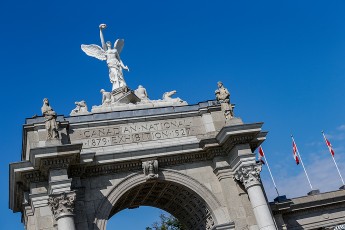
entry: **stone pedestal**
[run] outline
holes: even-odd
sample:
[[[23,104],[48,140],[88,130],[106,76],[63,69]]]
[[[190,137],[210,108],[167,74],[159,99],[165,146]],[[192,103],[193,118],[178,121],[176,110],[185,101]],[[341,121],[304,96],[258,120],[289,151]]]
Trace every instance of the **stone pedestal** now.
[[[247,166],[241,166],[236,172],[235,177],[238,181],[242,182],[246,189],[252,206],[253,210],[258,226],[260,230],[276,230],[275,225],[270,211],[263,192],[259,176],[261,169],[261,165],[251,165]]]

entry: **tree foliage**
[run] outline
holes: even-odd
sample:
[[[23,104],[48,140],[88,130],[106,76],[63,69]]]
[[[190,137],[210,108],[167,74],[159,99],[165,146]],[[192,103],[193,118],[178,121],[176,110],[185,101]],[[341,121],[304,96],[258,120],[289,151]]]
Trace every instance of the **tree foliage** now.
[[[152,225],[152,227],[146,227],[146,230],[185,230],[185,229],[178,219],[171,215],[168,216],[164,214],[161,214],[160,217],[160,221],[158,222],[154,222]]]

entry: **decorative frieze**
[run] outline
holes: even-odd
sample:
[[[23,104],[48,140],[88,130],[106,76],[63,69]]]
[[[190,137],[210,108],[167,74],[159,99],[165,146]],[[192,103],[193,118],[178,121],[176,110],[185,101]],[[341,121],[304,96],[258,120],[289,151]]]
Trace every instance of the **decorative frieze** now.
[[[42,173],[40,171],[36,170],[32,171],[30,171],[22,174],[21,176],[23,183],[24,187],[27,189],[29,189],[30,185],[30,183],[35,182],[37,182],[46,181],[46,177],[42,175]]]
[[[138,171],[141,169],[142,165],[140,161],[131,161],[129,162],[112,164],[94,165],[90,166],[82,165],[75,165],[71,166],[70,171],[70,176],[73,177],[81,177],[83,178],[88,177],[97,176],[115,173],[133,171]]]
[[[120,163],[114,163],[98,165],[73,165],[69,168],[69,172],[71,177],[82,177],[82,178],[102,175],[123,172],[133,171],[133,172],[141,170],[143,165],[139,160],[135,161],[132,161]],[[211,149],[207,149],[207,151],[201,151],[193,153],[170,156],[166,156],[159,159],[159,163],[160,167],[168,167],[187,163],[198,162],[208,160],[212,160],[216,156],[226,155],[227,153],[219,148],[214,151]]]
[[[151,179],[155,179],[158,178],[158,161],[156,160],[150,160],[148,161],[142,162],[142,165],[143,171],[145,175],[147,180]]]
[[[262,168],[261,164],[257,164],[255,165],[241,166],[235,173],[234,178],[239,181],[242,182],[246,189],[254,185],[257,185],[261,183],[260,178],[260,173]]]
[[[73,162],[73,163],[77,161],[76,158],[78,157],[74,156],[66,156],[65,158],[57,157],[53,158],[49,158],[41,160],[41,169],[44,171],[49,171],[50,169],[61,168],[68,168],[71,163]]]
[[[75,201],[76,197],[76,193],[74,192],[69,192],[67,193],[53,194],[49,195],[48,204],[49,204],[56,220],[63,216],[68,215],[73,215]]]
[[[49,176],[49,171],[53,169],[53,170],[58,169],[67,169],[71,166],[70,165],[74,164],[79,161],[79,156],[77,155],[70,155],[68,156],[63,157],[65,158],[59,157],[55,157],[42,159],[40,162],[39,166],[40,170],[40,174],[44,176],[45,178],[48,174]]]

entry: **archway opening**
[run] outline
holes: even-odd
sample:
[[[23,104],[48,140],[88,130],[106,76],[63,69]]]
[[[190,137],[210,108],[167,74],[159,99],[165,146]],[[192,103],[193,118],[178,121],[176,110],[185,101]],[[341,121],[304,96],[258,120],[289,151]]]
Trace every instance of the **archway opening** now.
[[[164,211],[164,210],[157,208],[146,206],[141,206],[134,209],[125,209],[117,213],[108,220],[107,225],[107,230],[119,229],[124,230],[144,230],[148,227],[155,229],[154,226],[156,222],[158,226],[161,226],[162,220],[159,216],[163,215],[166,217],[170,217],[171,214]]]
[[[133,187],[124,193],[117,201],[113,207],[108,218],[109,219],[114,215],[125,209],[134,209],[143,206],[148,206],[158,208],[167,212],[174,216],[184,225],[186,229],[211,229],[214,224],[214,220],[205,201],[195,192],[185,186],[182,185],[175,182],[163,180],[150,180]],[[133,220],[135,220],[135,216],[133,216]]]

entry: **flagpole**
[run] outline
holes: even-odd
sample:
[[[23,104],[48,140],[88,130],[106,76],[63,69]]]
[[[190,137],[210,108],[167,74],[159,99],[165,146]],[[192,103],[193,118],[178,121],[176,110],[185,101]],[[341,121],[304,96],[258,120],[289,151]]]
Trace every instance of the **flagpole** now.
[[[291,135],[291,137],[293,141],[295,144],[298,156],[300,160],[305,173],[308,181],[311,188],[312,191],[313,189],[313,188],[308,175],[303,163],[303,161],[300,154],[297,146],[295,141],[293,137],[293,135]]]
[[[279,197],[280,196],[275,182],[269,166],[269,164],[265,154],[264,155],[266,161],[267,167],[273,183],[278,196]],[[262,147],[260,145],[261,150],[263,151]]]
[[[332,157],[333,160],[339,175],[341,179],[343,185],[345,185],[343,178],[338,167],[333,154],[332,155],[331,153]],[[325,140],[327,147],[328,146],[327,142],[326,139],[327,140],[323,131],[322,132],[323,136]]]
[[[265,158],[267,165],[268,170],[274,185],[275,189],[277,193],[278,197],[280,196],[276,185],[272,174],[269,166],[268,161],[265,155]]]
[[[345,185],[344,181],[342,177],[338,167],[334,157],[332,157],[335,165],[340,177],[343,184],[344,185]]]

